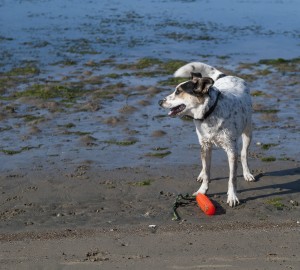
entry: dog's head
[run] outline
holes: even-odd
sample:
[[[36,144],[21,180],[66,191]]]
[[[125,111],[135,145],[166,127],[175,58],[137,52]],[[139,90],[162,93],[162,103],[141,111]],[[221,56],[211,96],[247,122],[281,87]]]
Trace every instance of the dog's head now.
[[[166,109],[170,109],[168,115],[173,117],[178,116],[182,116],[187,115],[195,118],[195,114],[198,108],[203,105],[208,98],[209,89],[214,83],[213,79],[206,77],[202,77],[200,73],[191,73],[191,79],[179,84],[175,89],[173,93],[162,100],[159,101],[159,105]]]

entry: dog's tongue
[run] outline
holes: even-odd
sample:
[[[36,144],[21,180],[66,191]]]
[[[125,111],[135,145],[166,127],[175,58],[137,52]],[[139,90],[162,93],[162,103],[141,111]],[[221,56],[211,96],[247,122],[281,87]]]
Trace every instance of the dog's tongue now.
[[[172,108],[168,114],[170,116],[175,116],[184,109],[185,106],[183,105],[179,105],[179,106]]]
[[[168,115],[171,116],[175,116],[176,115],[176,111],[177,110],[173,109],[169,111]]]

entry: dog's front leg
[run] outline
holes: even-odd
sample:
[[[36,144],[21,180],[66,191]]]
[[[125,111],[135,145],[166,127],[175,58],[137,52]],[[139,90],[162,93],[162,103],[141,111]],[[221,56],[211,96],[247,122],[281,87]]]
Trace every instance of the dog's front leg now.
[[[237,172],[238,156],[237,145],[235,145],[226,150],[228,158],[229,166],[229,177],[227,198],[227,202],[231,208],[239,204],[239,201],[236,194],[237,182]]]
[[[197,181],[202,182],[202,183],[198,191],[193,194],[196,195],[199,193],[206,194],[206,192],[207,192],[210,179],[210,174],[211,160],[212,146],[209,144],[201,144],[201,153],[202,169],[197,179]]]

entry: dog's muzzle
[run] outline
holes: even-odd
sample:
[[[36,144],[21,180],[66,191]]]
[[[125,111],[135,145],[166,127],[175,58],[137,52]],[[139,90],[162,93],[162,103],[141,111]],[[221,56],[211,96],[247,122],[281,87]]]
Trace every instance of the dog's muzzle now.
[[[158,102],[159,106],[162,106],[163,104],[166,100],[167,99],[162,99],[164,100],[159,100]]]

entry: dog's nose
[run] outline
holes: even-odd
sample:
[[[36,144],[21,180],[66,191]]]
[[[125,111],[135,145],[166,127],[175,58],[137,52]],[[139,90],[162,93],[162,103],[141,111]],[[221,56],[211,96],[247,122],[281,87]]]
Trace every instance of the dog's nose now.
[[[162,99],[164,100],[159,100],[159,101],[158,103],[161,107],[163,103],[164,103],[166,99]]]

